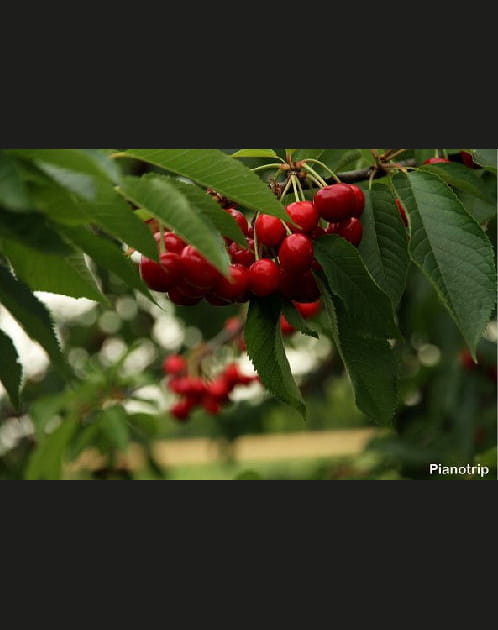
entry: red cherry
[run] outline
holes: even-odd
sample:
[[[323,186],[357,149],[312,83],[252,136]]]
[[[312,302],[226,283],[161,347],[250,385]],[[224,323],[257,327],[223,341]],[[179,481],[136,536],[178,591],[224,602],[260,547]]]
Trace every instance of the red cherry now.
[[[210,396],[205,396],[202,400],[202,405],[206,412],[207,412],[211,415],[217,415],[220,413],[222,406],[218,399]]]
[[[183,250],[187,244],[178,236],[172,232],[164,232],[164,238],[165,248],[167,252],[181,254]],[[159,245],[160,241],[160,232],[156,232],[154,235],[155,240]]]
[[[188,379],[187,396],[195,400],[198,400],[207,393],[207,385],[201,378],[191,377]]]
[[[253,263],[249,269],[249,288],[252,293],[259,297],[267,296],[273,293],[277,290],[279,282],[279,268],[277,264],[271,260],[263,258]]]
[[[293,304],[304,319],[309,319],[317,315],[321,308],[321,301],[317,299],[317,301],[309,303],[301,303],[293,300]]]
[[[288,236],[282,243],[279,250],[279,258],[281,266],[289,271],[298,273],[306,270],[310,268],[313,261],[313,247],[312,242],[306,235],[299,233]]]
[[[236,316],[227,319],[223,327],[227,332],[231,332],[231,333],[242,330],[241,329],[241,325],[242,321],[240,317]]]
[[[160,255],[160,265],[165,273],[168,279],[170,286],[174,286],[178,281],[181,277],[183,269],[181,258],[179,254],[171,252],[167,252]]]
[[[423,164],[430,164],[445,163],[449,163],[449,160],[445,158],[437,157],[433,157],[424,161]]]
[[[280,219],[270,215],[265,215],[263,214],[258,216],[255,223],[255,229],[259,243],[269,247],[275,247],[279,245],[285,237],[286,234],[284,226]]]
[[[409,224],[406,212],[402,204],[399,199],[396,199],[396,204],[403,222],[408,229],[409,225]]]
[[[310,233],[317,227],[319,219],[318,211],[312,201],[299,201],[289,204],[286,208],[286,212],[298,227],[293,226],[290,222],[288,225],[293,232],[299,232]]]
[[[218,297],[233,302],[240,300],[246,295],[249,285],[249,272],[245,267],[239,264],[233,264],[229,266],[229,279],[223,276],[221,276],[212,292]]]
[[[171,379],[168,384],[169,389],[174,393],[181,396],[186,396],[189,390],[190,384],[190,378],[185,376],[180,378],[176,377]]]
[[[326,233],[325,229],[320,226],[318,226],[310,233],[310,237],[313,239],[317,239],[326,234]]]
[[[212,288],[218,280],[220,274],[216,268],[212,265],[192,246],[187,246],[183,251],[181,255],[185,280],[195,288],[202,289],[207,291]]]
[[[319,216],[328,221],[340,221],[351,217],[356,210],[357,204],[357,197],[350,185],[342,183],[337,183],[323,188],[317,192],[314,198],[314,204],[318,212]]]
[[[281,331],[283,336],[289,336],[293,334],[296,330],[292,325],[288,323],[288,322],[283,314],[281,314],[280,317],[280,325]]]
[[[184,421],[188,419],[193,408],[194,404],[188,399],[177,403],[169,410],[171,414],[177,421]]]
[[[358,247],[362,240],[363,230],[361,222],[357,218],[353,217],[353,218],[347,220],[340,223],[337,232],[338,235],[344,238],[356,247]]]
[[[473,169],[479,169],[482,167],[481,166],[475,163],[473,157],[469,152],[465,151],[461,151],[460,154],[461,159],[463,164],[468,168]]]
[[[292,298],[302,303],[309,303],[314,302],[320,298],[320,290],[311,271],[307,271],[301,274],[300,274],[294,278],[294,288]]]
[[[149,288],[155,291],[162,292],[167,292],[174,284],[180,273],[179,262],[175,272],[173,272],[173,266],[171,266],[171,273],[168,273],[163,266],[143,256],[140,263],[140,271],[142,279]]]
[[[213,293],[208,293],[205,297],[206,301],[210,304],[214,306],[227,306],[231,304],[231,302],[230,301],[219,297]]]
[[[168,291],[169,298],[174,304],[182,306],[192,306],[198,304],[202,299],[202,297],[190,297],[181,292],[178,287],[174,287]]]
[[[247,220],[243,214],[243,213],[239,211],[232,208],[228,208],[230,209],[224,210],[233,217],[239,226],[243,234],[247,236],[249,231],[249,226]]]
[[[179,355],[175,354],[166,358],[163,364],[163,371],[167,374],[176,376],[185,372],[187,368],[187,364],[184,358]]]
[[[255,255],[253,250],[254,240],[251,245],[251,239],[249,239],[248,244],[248,248],[246,249],[241,248],[237,243],[232,243],[228,249],[231,260],[234,264],[240,264],[245,267],[249,267],[255,260]]]
[[[241,377],[241,374],[238,365],[234,363],[231,363],[226,366],[223,372],[222,376],[228,384],[230,391],[236,385],[238,384]]]
[[[464,369],[469,370],[473,370],[477,369],[478,365],[474,361],[469,351],[467,350],[462,350],[459,354],[459,360],[460,364]]]
[[[357,186],[353,184],[349,184],[350,187],[354,194],[355,198],[355,205],[353,213],[353,217],[359,218],[363,214],[365,207],[365,197],[363,191]]]
[[[226,400],[231,390],[231,382],[222,376],[220,376],[207,386],[208,395],[216,399],[222,400]]]

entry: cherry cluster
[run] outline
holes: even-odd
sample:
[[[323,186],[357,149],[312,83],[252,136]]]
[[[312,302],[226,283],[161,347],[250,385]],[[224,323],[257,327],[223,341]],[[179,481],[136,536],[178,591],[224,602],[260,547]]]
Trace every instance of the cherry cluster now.
[[[361,243],[363,230],[359,218],[364,212],[365,200],[362,190],[354,185],[339,183],[321,188],[315,195],[313,201],[297,201],[288,205],[286,209],[290,222],[284,222],[274,216],[259,214],[251,227],[245,216],[234,208],[224,208],[236,221],[245,237],[246,243],[245,248],[225,236],[225,243],[231,260],[228,277],[224,276],[192,246],[187,244],[173,232],[164,232],[164,244],[161,248],[161,232],[154,233],[160,252],[160,263],[155,262],[145,257],[141,258],[140,269],[143,280],[153,290],[168,293],[170,300],[177,305],[194,305],[205,299],[212,305],[220,306],[248,301],[252,296],[263,297],[278,293],[289,299],[304,303],[315,302],[321,296],[311,270],[321,268],[314,257],[313,240],[327,234],[337,234],[357,246]]]
[[[241,373],[238,366],[234,363],[227,365],[221,373],[213,380],[208,380],[188,374],[188,363],[182,356],[175,354],[166,358],[163,364],[163,369],[168,378],[167,386],[170,391],[179,396],[180,400],[171,407],[170,413],[177,421],[184,421],[188,420],[192,411],[197,407],[201,407],[211,415],[218,415],[224,406],[230,402],[230,395],[237,386],[247,386],[260,379],[256,376],[248,376]]]

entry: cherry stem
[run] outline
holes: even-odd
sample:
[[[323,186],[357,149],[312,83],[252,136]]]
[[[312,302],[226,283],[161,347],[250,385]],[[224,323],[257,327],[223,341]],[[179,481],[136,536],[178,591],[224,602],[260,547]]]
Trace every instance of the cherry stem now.
[[[306,176],[309,181],[314,183],[314,184],[318,186],[318,188],[322,188],[322,186],[318,180],[313,176],[309,173],[306,173]],[[310,187],[311,188],[312,188],[311,184]]]
[[[300,182],[299,177],[296,176],[295,178],[296,182],[301,198],[302,201],[305,201],[306,199],[305,195]]]
[[[292,183],[291,180],[291,178],[290,177],[287,181],[280,197],[280,202],[284,198],[288,191]]]
[[[249,170],[253,171],[251,172],[256,172],[266,170],[278,168],[280,170],[281,163],[272,163],[270,164],[266,164]]]
[[[254,223],[254,249],[255,257],[256,261],[260,260],[259,241],[257,234],[256,223],[256,221]],[[259,211],[256,216],[256,220],[259,214]]]
[[[327,182],[310,166],[305,161],[303,164],[303,168],[305,168],[309,173],[313,175],[315,179],[319,182],[321,187],[325,187],[327,186]]]
[[[320,161],[315,159],[309,158],[305,160],[305,163],[310,162],[317,164],[321,166],[335,179],[337,183],[341,183],[341,181],[334,171],[327,166],[327,165]]]
[[[160,255],[165,254],[166,252],[166,248],[164,234],[165,234],[164,225],[160,223],[159,229],[160,227],[160,240],[159,249]]]
[[[295,197],[297,202],[301,201],[298,191],[296,183],[296,177],[295,175],[291,175],[291,179]]]

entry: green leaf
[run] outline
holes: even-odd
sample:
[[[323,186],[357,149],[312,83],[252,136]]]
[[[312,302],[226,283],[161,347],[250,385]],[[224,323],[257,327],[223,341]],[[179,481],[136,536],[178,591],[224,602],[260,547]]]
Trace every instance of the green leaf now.
[[[306,159],[315,159],[320,160],[321,157],[325,150],[326,149],[298,149],[293,156],[293,161],[297,162]]]
[[[262,384],[279,399],[295,408],[305,417],[306,413],[305,403],[292,375],[283,344],[280,327],[281,300],[273,296],[268,298],[252,300],[249,307],[244,336],[248,354],[260,378]]]
[[[434,286],[441,300],[455,321],[473,355],[482,332],[488,321],[495,303],[496,289],[496,276],[491,244],[477,222],[466,211],[452,190],[436,176],[425,172],[413,172],[409,176],[399,175],[392,179],[397,192],[410,217],[411,237],[409,248],[411,257]]]
[[[105,409],[100,413],[97,421],[100,423],[103,432],[106,436],[113,448],[123,451],[127,449],[129,438],[129,432],[127,422],[127,414],[123,407],[119,405],[115,405]]]
[[[497,215],[497,183],[496,176],[490,172],[484,172],[481,178],[482,184],[488,189],[488,193],[493,202],[486,201],[468,192],[459,191],[458,195],[466,210],[480,223],[485,223]]]
[[[302,333],[306,335],[311,337],[318,338],[319,336],[316,330],[312,328],[306,320],[302,316],[299,312],[290,302],[284,301],[282,305],[282,309],[287,322],[297,330]]]
[[[262,180],[242,164],[228,155],[217,149],[128,149],[124,155],[142,160],[193,180],[202,185],[213,189],[222,195],[251,210],[257,211],[276,216],[284,220],[289,219],[283,207]]]
[[[158,260],[158,249],[153,237],[145,223],[138,217],[129,205],[115,190],[112,186],[104,182],[96,184],[96,197],[93,202],[81,198],[60,186],[55,185],[47,181],[46,185],[38,191],[36,196],[41,210],[50,216],[53,220],[68,225],[83,225],[91,222],[96,224],[111,234],[151,259]]]
[[[83,227],[67,227],[63,229],[65,234],[72,242],[89,256],[100,266],[112,272],[122,280],[123,280],[128,287],[138,290],[149,299],[153,301],[152,296],[140,277],[138,266],[134,263],[125,255],[120,247],[106,238],[93,233],[90,229]]]
[[[314,242],[315,257],[322,267],[332,293],[340,298],[351,324],[359,334],[363,333],[371,336],[388,337],[395,337],[399,335],[394,319],[393,308],[388,296],[379,288],[365,266],[356,248],[344,239],[336,235],[327,235]]]
[[[421,167],[421,171],[435,174],[452,186],[459,190],[467,192],[476,196],[490,203],[497,202],[490,195],[487,187],[479,176],[473,170],[468,168],[462,164],[452,163],[427,164]]]
[[[379,286],[390,298],[394,308],[397,308],[405,288],[409,261],[407,245],[408,241],[407,233],[401,218],[393,196],[385,185],[379,184],[373,184],[371,191],[365,191],[365,211],[362,216],[363,238],[359,248],[359,252],[367,268]]]
[[[274,158],[278,159],[278,155],[276,153],[273,149],[241,149],[231,155],[232,158]]]
[[[59,256],[42,253],[19,243],[11,242],[5,242],[4,250],[18,278],[28,285],[32,290],[49,292],[76,298],[85,298],[106,303],[107,302],[97,285],[94,277],[86,265],[83,254],[73,250],[71,254],[63,258]]]
[[[10,210],[17,211],[22,211],[28,209],[30,205],[29,197],[26,185],[19,172],[16,161],[13,157],[9,156],[5,151],[0,151],[0,204]]]
[[[474,149],[473,154],[473,158],[476,163],[490,171],[496,174],[497,170],[497,149]]]
[[[435,157],[435,148],[429,149],[415,149],[414,152],[416,163],[419,166],[423,165],[424,162],[428,159]]]
[[[235,219],[230,214],[223,210],[219,204],[197,186],[177,179],[169,178],[169,181],[185,195],[189,201],[192,207],[196,209],[204,215],[215,227],[222,235],[230,238],[245,248],[247,247],[247,241]]]
[[[75,432],[77,427],[77,423],[71,420],[65,420],[54,431],[47,435],[43,436],[31,456],[28,463],[25,474],[25,480],[59,480],[61,477],[65,451],[72,436]]]
[[[83,198],[88,201],[95,201],[96,192],[95,181],[91,176],[69,170],[49,164],[41,162],[35,162],[41,171],[46,174],[63,187]]]
[[[19,394],[22,376],[22,367],[19,360],[17,351],[9,336],[0,329],[0,379],[12,403],[16,409],[19,409],[20,403],[20,399]]]
[[[126,198],[148,211],[174,231],[182,238],[193,245],[204,256],[223,273],[227,271],[229,262],[228,255],[222,238],[215,230],[213,225],[203,214],[196,211],[192,206],[188,197],[174,185],[170,182],[170,178],[154,174],[150,174],[140,178],[129,176],[124,178],[118,190]]]
[[[0,302],[18,322],[29,336],[43,347],[56,367],[66,376],[71,376],[71,372],[68,367],[62,354],[55,334],[52,320],[49,313],[43,303],[38,300],[26,285],[14,277],[5,266],[0,265]]]
[[[42,214],[27,212],[17,213],[0,210],[0,238],[15,241],[27,245],[41,251],[65,256],[71,253],[71,249],[68,245],[53,228]]]
[[[324,331],[334,342],[353,385],[356,405],[364,413],[378,423],[387,424],[391,422],[395,412],[398,400],[397,373],[396,364],[392,350],[389,344],[385,339],[359,334],[339,300],[335,299],[336,307],[325,284],[321,282]]]
[[[103,160],[110,160],[102,153],[103,157],[96,157],[95,150],[91,151],[83,149],[10,149],[10,153],[24,159],[32,160],[38,163],[48,164],[69,171],[84,174],[101,179],[112,181],[111,173],[116,173],[115,168],[103,165]]]

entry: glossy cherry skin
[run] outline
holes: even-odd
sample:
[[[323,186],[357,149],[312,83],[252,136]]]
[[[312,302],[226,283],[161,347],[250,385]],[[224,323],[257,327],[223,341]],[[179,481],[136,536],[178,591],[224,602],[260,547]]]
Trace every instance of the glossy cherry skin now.
[[[217,415],[220,413],[222,406],[221,402],[216,398],[208,395],[203,398],[201,403],[206,412],[212,415]]]
[[[316,300],[318,301],[307,303],[301,303],[293,300],[293,304],[296,309],[301,315],[305,319],[309,319],[317,315],[321,308],[321,300]]]
[[[181,292],[178,287],[174,287],[168,291],[169,298],[174,304],[182,306],[192,306],[198,304],[202,299],[202,297],[190,297]]]
[[[235,302],[245,297],[249,287],[249,270],[242,265],[238,264],[233,264],[229,266],[229,278],[221,276],[214,288],[213,293],[220,298],[231,302]]]
[[[399,199],[396,199],[396,204],[400,215],[403,222],[408,229],[409,225],[407,215],[405,210],[402,204]]]
[[[187,246],[183,251],[181,255],[185,280],[193,287],[207,291],[211,289],[218,280],[220,274],[216,268],[212,265],[192,246]]]
[[[363,191],[357,186],[353,184],[349,184],[350,188],[353,192],[355,197],[355,204],[353,214],[354,217],[358,218],[364,213],[365,205],[365,197]]]
[[[313,202],[309,201],[300,201],[289,204],[286,209],[287,213],[293,221],[298,227],[296,227],[290,223],[288,225],[293,232],[303,232],[307,234],[311,233],[318,225],[319,217],[318,212]]]
[[[279,268],[276,263],[269,259],[261,259],[253,263],[249,269],[249,289],[255,296],[264,297],[272,294],[277,290],[279,283]]]
[[[243,213],[239,211],[232,208],[228,208],[230,209],[224,210],[233,217],[239,226],[243,234],[247,237],[249,230],[249,226],[247,220],[243,214]]]
[[[226,400],[232,388],[231,384],[225,377],[221,376],[208,385],[207,389],[208,395],[214,398],[221,400]]]
[[[323,188],[316,193],[313,201],[320,217],[328,221],[341,221],[351,217],[356,209],[357,202],[356,195],[349,184],[337,183]]]
[[[165,232],[164,235],[165,248],[167,252],[181,254],[183,250],[187,244],[179,236],[172,232]],[[154,235],[155,240],[159,245],[160,241],[160,232],[156,232]]]
[[[361,242],[363,234],[363,230],[361,222],[355,217],[352,218],[340,223],[337,230],[338,235],[344,238],[357,248]]]
[[[297,274],[288,271],[281,267],[279,277],[279,292],[286,298],[290,300],[295,300],[301,303],[307,303],[314,302],[320,298],[320,291],[311,271],[307,271],[301,274]]]
[[[423,164],[432,164],[445,163],[449,163],[449,160],[445,158],[437,157],[433,157],[424,161]]]
[[[143,257],[140,264],[140,272],[143,280],[150,289],[160,292],[166,292],[175,285],[182,272],[182,266],[180,258],[178,254],[170,253],[165,253],[160,256],[160,264],[147,258]]]
[[[194,403],[188,399],[183,401],[176,403],[170,410],[171,415],[178,421],[186,421],[189,417],[192,410],[194,406]]]
[[[281,220],[274,216],[261,214],[257,217],[255,224],[255,230],[259,243],[269,247],[276,247],[280,245],[286,234],[285,228]]]
[[[241,248],[237,243],[233,243],[229,246],[228,251],[230,258],[232,262],[237,264],[241,264],[246,267],[248,267],[255,262],[255,255],[253,249],[254,243],[250,238],[248,241],[248,247],[245,249]]]
[[[310,268],[313,261],[313,248],[312,241],[306,236],[300,233],[296,233],[289,236],[283,241],[279,249],[279,258],[281,266],[288,271],[297,273],[305,271]]]

